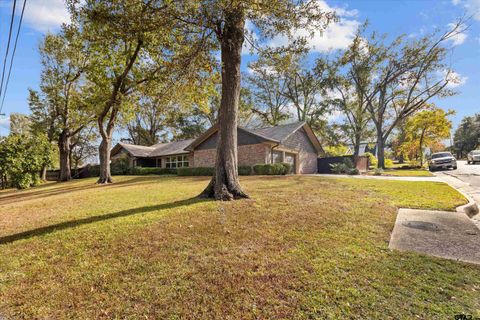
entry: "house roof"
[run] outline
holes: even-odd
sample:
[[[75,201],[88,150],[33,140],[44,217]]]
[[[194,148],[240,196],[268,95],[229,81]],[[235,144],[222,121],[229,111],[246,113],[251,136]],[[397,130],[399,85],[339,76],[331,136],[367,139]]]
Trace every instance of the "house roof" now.
[[[184,140],[173,142],[165,143],[161,143],[150,146],[142,146],[124,143],[118,143],[112,150],[112,155],[117,153],[122,148],[126,150],[131,156],[138,157],[154,157],[189,153],[185,149],[185,147],[192,143],[193,139],[188,140]]]
[[[257,135],[263,136],[268,138],[277,142],[282,142],[288,138],[292,134],[305,125],[305,122],[295,122],[288,124],[283,125],[279,125],[272,127],[267,127],[255,129],[249,129],[248,131]]]
[[[166,143],[161,143],[150,146],[141,146],[123,143],[117,144],[112,150],[112,155],[117,153],[123,147],[131,156],[138,157],[156,157],[187,153],[193,150],[212,135],[218,130],[218,126],[216,125],[209,129],[196,139],[184,140]],[[261,138],[264,141],[280,144],[290,137],[294,133],[302,127],[305,131],[318,152],[323,152],[323,148],[321,147],[320,143],[310,127],[304,122],[295,122],[289,124],[253,129],[248,129],[239,127],[239,129]]]
[[[155,149],[148,155],[151,157],[163,156],[170,155],[186,153],[190,152],[184,149],[194,141],[194,139],[190,139],[188,140],[184,140],[166,143],[158,144],[151,146]]]
[[[115,151],[115,149],[120,149],[116,147],[119,146],[126,150],[129,154],[135,157],[148,157],[148,155],[155,149],[152,147],[135,145],[131,144],[123,143],[118,143],[111,152]]]
[[[288,124],[262,128],[252,129],[243,128],[239,127],[239,129],[254,135],[264,140],[280,144],[290,137],[294,133],[301,128],[304,128],[307,134],[318,152],[323,152],[323,148],[321,147],[320,143],[310,127],[307,123],[302,121],[303,122],[296,122]],[[218,126],[216,125],[208,130],[189,145],[184,149],[189,150],[193,150],[204,141],[212,135],[218,130]]]

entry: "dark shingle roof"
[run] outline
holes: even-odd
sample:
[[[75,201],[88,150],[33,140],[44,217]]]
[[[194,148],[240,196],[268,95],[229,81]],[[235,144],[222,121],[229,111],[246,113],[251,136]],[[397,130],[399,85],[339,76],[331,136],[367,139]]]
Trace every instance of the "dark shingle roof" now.
[[[273,140],[280,142],[284,141],[287,138],[293,133],[305,124],[305,122],[296,122],[288,124],[275,126],[273,127],[269,127],[254,129],[247,129],[248,131]]]
[[[142,146],[123,143],[119,143],[120,146],[130,153],[133,157],[154,157],[171,155],[189,153],[185,149],[185,147],[192,143],[193,139],[185,140],[173,142],[166,143],[162,143],[150,146]]]
[[[189,152],[184,149],[194,141],[194,139],[190,139],[188,140],[184,140],[166,143],[156,144],[151,147],[155,149],[148,155],[151,157],[162,156],[178,154],[187,153]]]
[[[123,143],[119,143],[119,145],[125,149],[127,151],[133,156],[138,157],[148,157],[148,155],[155,149],[152,147],[135,145]]]
[[[216,131],[216,127],[214,126],[197,139],[184,140],[173,142],[156,144],[148,147],[121,143],[119,145],[127,150],[132,155],[136,157],[156,157],[187,153],[195,148],[198,144]],[[265,140],[269,140],[277,143],[281,143],[288,138],[292,134],[305,125],[305,122],[295,122],[293,123],[271,127],[252,129],[240,128]],[[318,145],[317,149],[322,149],[312,131],[311,135]]]

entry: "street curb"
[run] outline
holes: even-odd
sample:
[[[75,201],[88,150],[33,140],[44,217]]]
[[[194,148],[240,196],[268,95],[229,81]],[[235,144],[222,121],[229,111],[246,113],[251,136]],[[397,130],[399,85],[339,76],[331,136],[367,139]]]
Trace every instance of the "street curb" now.
[[[443,181],[464,196],[468,201],[468,203],[464,205],[460,206],[456,208],[456,212],[464,213],[470,218],[474,217],[476,215],[480,212],[480,210],[477,203],[476,202],[472,197],[462,190],[462,188],[454,185],[454,184],[447,181]],[[448,176],[454,179],[459,179],[447,173],[446,173]]]
[[[455,189],[459,192],[469,201],[467,204],[457,207],[456,210],[458,212],[464,213],[470,218],[474,217],[476,215],[480,212],[479,208],[476,202],[468,195],[461,191],[457,189]]]

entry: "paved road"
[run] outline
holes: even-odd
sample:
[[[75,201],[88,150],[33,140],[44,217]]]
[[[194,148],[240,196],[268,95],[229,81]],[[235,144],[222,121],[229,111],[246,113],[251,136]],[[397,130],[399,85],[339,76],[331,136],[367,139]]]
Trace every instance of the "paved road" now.
[[[480,164],[472,164],[468,165],[465,161],[457,161],[458,170],[451,170],[439,171],[435,172],[435,177],[442,179],[446,182],[453,186],[457,189],[469,195],[477,204],[480,208]],[[473,217],[473,221],[480,229],[480,213]]]
[[[469,184],[474,187],[480,188],[480,164],[469,164],[465,161],[458,161],[457,164],[458,167],[457,170],[452,170],[438,171],[434,174],[440,177],[445,174],[452,176],[464,182]]]

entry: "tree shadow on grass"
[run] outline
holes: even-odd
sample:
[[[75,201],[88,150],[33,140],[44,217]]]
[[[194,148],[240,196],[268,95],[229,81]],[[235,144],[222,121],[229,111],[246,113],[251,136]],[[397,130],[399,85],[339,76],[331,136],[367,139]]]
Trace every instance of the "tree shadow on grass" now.
[[[96,188],[114,188],[128,186],[134,184],[139,184],[145,182],[149,183],[153,181],[151,178],[143,177],[137,177],[132,179],[122,181],[106,185],[98,185],[94,183],[90,183],[78,186],[71,186],[69,182],[59,182],[54,185],[48,184],[47,186],[54,187],[45,190],[43,186],[35,187],[40,189],[35,190],[15,191],[2,196],[0,193],[0,205],[4,205],[19,201],[26,201],[41,198],[45,198],[57,195]]]
[[[117,218],[122,217],[145,213],[153,211],[170,209],[202,202],[208,202],[213,200],[206,199],[202,199],[195,197],[174,202],[142,207],[115,212],[107,214],[94,216],[76,220],[67,221],[56,224],[38,228],[19,233],[6,236],[0,238],[0,244],[6,244],[20,240],[48,234],[54,232],[85,225]]]

